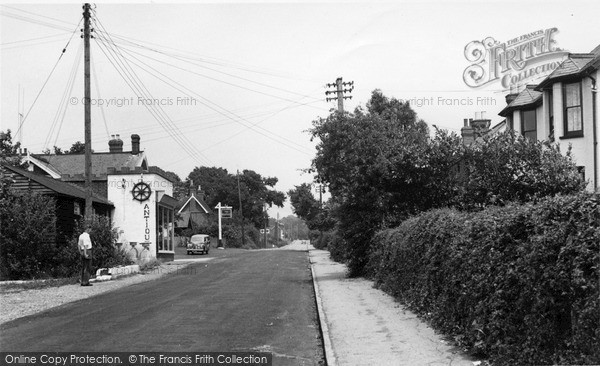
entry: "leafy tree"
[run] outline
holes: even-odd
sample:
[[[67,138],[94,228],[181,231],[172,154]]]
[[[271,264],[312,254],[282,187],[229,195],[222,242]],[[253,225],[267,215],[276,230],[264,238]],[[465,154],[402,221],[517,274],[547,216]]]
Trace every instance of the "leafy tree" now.
[[[76,141],[67,152],[64,153],[69,154],[81,154],[85,153],[85,143],[84,143],[80,141]]]
[[[3,163],[19,167],[21,164],[21,157],[19,153],[19,149],[21,145],[19,141],[13,144],[11,131],[9,128],[6,132],[0,131],[0,163]]]
[[[354,276],[362,274],[373,234],[382,227],[392,225],[411,214],[432,205],[432,198],[425,193],[426,187],[431,186],[429,179],[429,163],[427,158],[429,133],[426,123],[419,119],[407,103],[385,97],[380,91],[376,90],[367,104],[367,110],[358,107],[353,114],[342,114],[335,112],[326,118],[313,121],[312,138],[318,140],[316,156],[313,160],[311,170],[317,174],[319,180],[327,184],[334,200],[340,204],[335,211],[339,226],[339,231],[348,254],[350,274]]]
[[[242,203],[242,209],[244,220],[252,223],[256,228],[262,228],[267,217],[264,211],[264,205],[267,204],[270,206],[275,205],[282,207],[285,200],[285,194],[273,189],[279,179],[272,177],[263,177],[259,174],[251,170],[245,170],[239,175],[240,187],[240,192]],[[195,186],[199,185],[206,194],[206,201],[211,207],[215,207],[218,203],[231,205],[234,210],[239,211],[240,207],[238,194],[237,175],[230,174],[226,169],[215,167],[196,167],[189,175],[187,179],[192,182]]]
[[[307,183],[303,183],[288,192],[294,213],[299,217],[304,220],[310,230],[324,231],[328,231],[333,229],[335,222],[331,216],[330,212],[331,210],[330,203],[325,203],[322,208],[318,200],[311,194],[311,185]]]
[[[6,174],[4,169],[2,169],[1,165],[6,164],[17,167],[21,166],[21,155],[19,154],[20,142],[13,144],[12,140],[11,131],[9,128],[6,132],[0,131],[0,205],[4,202],[9,193],[8,190],[13,180]]]
[[[165,171],[167,176],[173,183],[173,197],[178,200],[180,200],[187,196],[190,188],[188,182],[182,181],[180,177],[175,173],[170,171]]]

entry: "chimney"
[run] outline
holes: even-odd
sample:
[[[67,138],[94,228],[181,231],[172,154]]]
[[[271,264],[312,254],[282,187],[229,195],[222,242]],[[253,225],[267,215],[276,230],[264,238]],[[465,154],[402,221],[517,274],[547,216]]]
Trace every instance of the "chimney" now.
[[[505,96],[505,98],[507,105],[511,103],[511,102],[515,100],[518,95],[518,93],[510,93]]]
[[[123,152],[123,141],[121,140],[119,135],[111,135],[111,139],[108,144],[109,144],[109,152],[112,153],[118,153]]]
[[[136,155],[140,153],[140,136],[136,134],[132,134],[131,137],[132,149],[131,154]]]
[[[491,125],[491,119],[485,119],[485,111],[475,112],[476,119],[470,121],[470,127],[473,129],[475,137],[480,137],[488,133],[489,129]]]
[[[475,134],[474,130],[471,126],[472,119],[464,119],[464,127],[461,128],[461,135],[463,140],[463,144],[465,145],[469,145],[475,141]]]
[[[202,190],[200,184],[197,189],[197,196],[198,200],[204,202],[205,198],[205,194]]]

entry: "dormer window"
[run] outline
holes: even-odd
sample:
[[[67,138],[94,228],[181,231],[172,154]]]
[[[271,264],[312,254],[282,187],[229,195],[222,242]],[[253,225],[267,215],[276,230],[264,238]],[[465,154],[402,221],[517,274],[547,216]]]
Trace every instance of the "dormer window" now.
[[[564,137],[582,137],[583,135],[582,100],[581,83],[579,82],[574,83],[564,84],[563,88],[564,110]]]

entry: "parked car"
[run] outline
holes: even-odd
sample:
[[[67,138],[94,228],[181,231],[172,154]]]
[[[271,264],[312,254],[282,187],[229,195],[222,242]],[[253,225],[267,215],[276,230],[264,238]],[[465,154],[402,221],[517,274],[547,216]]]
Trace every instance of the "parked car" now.
[[[203,254],[208,254],[209,252],[211,239],[209,235],[201,234],[196,234],[191,237],[187,245],[187,255],[198,253]]]

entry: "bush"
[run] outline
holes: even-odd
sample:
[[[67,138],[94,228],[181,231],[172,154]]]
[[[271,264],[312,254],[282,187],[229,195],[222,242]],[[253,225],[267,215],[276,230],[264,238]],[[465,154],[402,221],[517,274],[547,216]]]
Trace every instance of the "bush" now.
[[[132,264],[133,262],[125,252],[124,249],[119,250],[115,245],[118,234],[116,229],[112,227],[108,217],[95,215],[91,221],[91,226],[90,236],[93,245],[92,252],[92,266],[93,274],[99,268],[107,268]],[[79,233],[83,232],[82,228],[84,224],[83,220],[79,222],[74,235],[70,242],[71,249],[70,253],[76,253],[75,257],[79,260],[78,250],[77,248]],[[81,265],[77,262],[75,273],[78,273]]]
[[[56,229],[55,202],[52,198],[29,192],[23,193],[9,192],[5,191],[0,198],[0,278],[5,279],[24,279],[47,278],[60,271],[59,265],[63,255],[64,248],[53,241]]]
[[[455,335],[456,340],[499,365],[530,364],[600,364],[600,305],[599,294],[600,232],[600,204],[598,195],[580,194],[544,199],[537,204],[517,205],[489,208],[477,213],[463,213],[448,209],[433,210],[406,221],[398,228],[379,232],[370,253],[367,269],[380,287],[390,293],[442,331]]]

